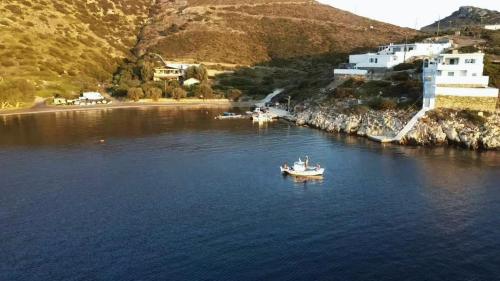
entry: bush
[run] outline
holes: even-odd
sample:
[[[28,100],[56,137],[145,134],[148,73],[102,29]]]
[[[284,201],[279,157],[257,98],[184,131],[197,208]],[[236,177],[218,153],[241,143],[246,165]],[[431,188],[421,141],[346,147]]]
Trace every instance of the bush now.
[[[154,87],[150,88],[146,91],[146,97],[150,98],[154,101],[158,101],[162,96],[162,90],[158,88]]]
[[[459,50],[460,53],[475,53],[479,51],[480,50],[476,47],[474,46],[462,46],[464,47],[460,47]]]
[[[458,116],[467,120],[475,125],[480,126],[485,124],[486,120],[484,117],[480,116],[479,116],[477,111],[465,110],[463,110],[458,112]]]
[[[139,100],[144,97],[144,93],[142,89],[142,88],[137,87],[133,87],[128,89],[127,96],[128,98],[137,102]]]
[[[401,71],[414,69],[414,64],[410,63],[401,63],[401,64],[394,66],[393,69],[395,71]]]
[[[206,99],[210,99],[214,98],[214,93],[211,87],[208,83],[205,82],[201,84],[200,85],[195,93],[196,96],[202,98]]]
[[[187,93],[184,89],[180,88],[174,88],[172,92],[172,97],[179,100],[180,99],[185,98],[187,97]]]
[[[410,75],[406,72],[396,72],[398,73],[394,73],[391,77],[391,80],[396,81],[406,81],[410,80]]]
[[[389,110],[394,109],[397,107],[397,103],[393,100],[380,98],[381,97],[377,97],[377,98],[371,100],[368,105],[370,106],[370,108],[377,110]]]
[[[238,101],[242,95],[242,92],[240,90],[236,89],[230,89],[227,94],[227,98],[233,101]]]
[[[186,71],[186,79],[194,78],[198,80],[203,82],[208,80],[208,73],[206,69],[203,65],[199,65],[201,66],[193,66],[189,67]]]

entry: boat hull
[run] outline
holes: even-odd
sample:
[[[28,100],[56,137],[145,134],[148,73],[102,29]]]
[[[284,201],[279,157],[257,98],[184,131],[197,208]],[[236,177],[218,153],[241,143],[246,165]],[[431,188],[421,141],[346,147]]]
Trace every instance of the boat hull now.
[[[323,176],[325,170],[324,169],[324,168],[315,169],[311,170],[299,171],[292,170],[294,169],[280,167],[282,173],[285,174],[293,176],[304,177],[312,177]]]

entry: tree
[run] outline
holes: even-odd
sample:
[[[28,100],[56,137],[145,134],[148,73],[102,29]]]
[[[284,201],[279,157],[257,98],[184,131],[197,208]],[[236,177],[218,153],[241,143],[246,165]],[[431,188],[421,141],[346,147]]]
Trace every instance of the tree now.
[[[142,63],[141,68],[141,78],[143,82],[147,82],[153,80],[154,72],[154,63],[146,61]]]
[[[175,88],[172,92],[172,97],[176,99],[180,99],[185,98],[187,97],[187,93],[184,89],[180,88]]]
[[[242,92],[238,89],[230,89],[227,94],[227,98],[233,101],[238,101],[241,96],[242,96]]]
[[[179,88],[180,88],[180,84],[179,81],[173,80],[171,80],[166,83],[164,87],[165,96],[173,96],[173,93],[174,89]]]
[[[206,69],[203,65],[199,65],[201,66],[193,66],[189,67],[186,71],[186,79],[194,78],[202,82],[209,80],[208,79],[208,73]]]
[[[144,93],[142,89],[142,88],[137,87],[133,87],[128,89],[127,96],[128,98],[137,102],[139,100],[144,97]]]
[[[197,89],[196,95],[197,97],[209,99],[214,98],[214,94],[212,89],[210,85],[208,83],[204,82],[205,83],[201,83],[199,87]]]
[[[162,96],[162,90],[158,88],[154,87],[150,88],[149,88],[146,93],[147,97],[152,99],[154,101],[158,101]]]

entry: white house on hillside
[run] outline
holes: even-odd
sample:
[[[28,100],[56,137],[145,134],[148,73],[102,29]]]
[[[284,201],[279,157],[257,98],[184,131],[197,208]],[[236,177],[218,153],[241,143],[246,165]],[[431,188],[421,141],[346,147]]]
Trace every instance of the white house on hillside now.
[[[164,67],[155,68],[154,73],[154,81],[174,80],[181,81],[185,75],[188,68],[193,66],[198,67],[201,65],[197,64],[192,64],[176,63],[172,63],[166,62]]]
[[[441,53],[452,46],[452,42],[447,42],[445,43],[425,43],[403,44],[392,44],[379,47],[378,53],[371,53],[351,55],[349,57],[349,64],[352,69],[335,69],[334,72],[337,75],[366,75],[370,69],[390,69],[397,65],[408,61],[418,57],[428,57],[437,55]]]
[[[387,46],[383,46],[379,47],[379,51],[376,53],[370,53],[358,55],[351,55],[348,61],[352,64],[356,64],[356,68],[391,68],[397,65],[405,62],[416,57],[437,55],[441,53],[446,49],[451,47],[451,43],[416,43],[414,44],[391,44]]]
[[[440,107],[456,108],[495,111],[499,89],[488,87],[489,81],[489,77],[483,75],[484,63],[483,65],[484,53],[463,54],[453,53],[451,54],[443,54],[431,59],[426,59],[424,63],[423,80],[424,78],[424,93],[423,108],[428,110]]]
[[[486,25],[484,28],[488,30],[500,30],[500,24],[497,24],[493,25]]]

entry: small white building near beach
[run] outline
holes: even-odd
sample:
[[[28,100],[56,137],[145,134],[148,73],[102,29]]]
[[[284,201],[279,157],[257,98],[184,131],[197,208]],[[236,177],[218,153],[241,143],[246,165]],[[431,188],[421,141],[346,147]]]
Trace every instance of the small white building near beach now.
[[[187,87],[191,87],[193,86],[201,83],[200,80],[194,78],[190,78],[186,80],[183,83],[183,85]]]

